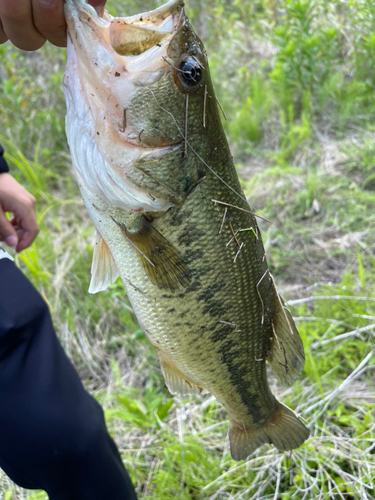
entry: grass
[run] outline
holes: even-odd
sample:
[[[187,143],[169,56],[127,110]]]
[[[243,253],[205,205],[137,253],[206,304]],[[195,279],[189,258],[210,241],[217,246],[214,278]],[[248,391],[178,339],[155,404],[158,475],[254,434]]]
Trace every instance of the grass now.
[[[167,392],[153,350],[138,324],[121,284],[117,282],[105,292],[90,297],[87,293],[92,254],[93,230],[74,181],[64,134],[64,106],[61,83],[65,62],[65,52],[48,45],[35,54],[22,53],[8,45],[0,46],[0,142],[4,145],[13,174],[38,200],[38,216],[42,231],[32,248],[17,255],[17,263],[48,300],[59,337],[85,383],[105,408],[107,422],[142,499],[237,500],[264,499],[374,499],[375,385],[374,381],[375,281],[375,133],[374,126],[375,8],[371,0],[331,1],[292,0],[241,2],[237,0],[190,0],[186,8],[206,45],[218,97],[229,119],[224,123],[249,202],[274,224],[260,223],[272,273],[289,302],[305,344],[306,364],[302,380],[286,391],[271,380],[273,393],[306,419],[312,436],[300,449],[285,455],[265,445],[247,460],[236,464],[229,456],[226,413],[212,397],[180,400]],[[45,500],[46,494],[19,489],[3,475],[0,479],[0,500]],[[141,10],[140,1],[109,2],[110,9],[131,14]],[[147,9],[156,5],[155,0],[141,2]]]

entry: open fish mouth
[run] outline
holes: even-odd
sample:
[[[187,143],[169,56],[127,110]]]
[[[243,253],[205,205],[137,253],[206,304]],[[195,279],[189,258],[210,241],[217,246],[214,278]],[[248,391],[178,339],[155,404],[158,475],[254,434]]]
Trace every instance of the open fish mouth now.
[[[110,33],[110,41],[113,48],[118,54],[125,56],[136,56],[145,52],[151,48],[160,44],[173,32],[181,25],[183,14],[182,8],[184,4],[182,0],[174,0],[152,11],[129,17],[107,19],[110,23],[109,31]]]
[[[80,53],[81,58],[86,52],[86,58],[91,60],[94,65],[109,64],[110,60],[115,63],[114,72],[121,75],[126,72],[128,78],[140,85],[151,85],[166,67],[167,63],[163,60],[169,43],[180,26],[182,26],[186,18],[183,7],[184,3],[182,0],[172,0],[155,10],[128,17],[113,17],[105,10],[101,18],[93,8],[83,0],[66,0],[65,12],[69,33],[76,33],[71,39],[76,51]]]

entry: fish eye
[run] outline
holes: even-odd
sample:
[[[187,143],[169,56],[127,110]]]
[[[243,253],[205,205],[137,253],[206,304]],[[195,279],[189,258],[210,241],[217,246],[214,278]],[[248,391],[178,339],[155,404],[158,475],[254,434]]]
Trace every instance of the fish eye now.
[[[199,84],[202,79],[202,73],[201,66],[198,60],[192,57],[188,57],[180,63],[177,69],[177,74],[178,78],[182,84],[189,87],[193,87]]]

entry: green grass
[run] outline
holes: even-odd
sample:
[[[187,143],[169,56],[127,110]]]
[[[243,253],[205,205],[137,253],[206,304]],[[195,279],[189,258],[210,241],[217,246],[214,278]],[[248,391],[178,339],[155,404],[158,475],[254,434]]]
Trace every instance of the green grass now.
[[[374,499],[375,390],[374,375],[375,288],[375,92],[375,6],[370,0],[334,1],[281,0],[277,1],[191,0],[186,7],[206,46],[216,91],[229,120],[224,123],[249,202],[273,223],[260,222],[270,268],[297,321],[307,354],[303,379],[287,390],[277,386],[271,374],[272,391],[306,419],[312,437],[298,450],[286,455],[266,446],[239,464],[230,459],[227,437],[227,415],[212,397],[180,400],[167,392],[154,352],[140,328],[120,281],[95,296],[88,295],[94,229],[87,215],[74,180],[64,133],[64,103],[61,85],[66,53],[48,45],[36,54],[26,54],[8,45],[0,46],[0,140],[7,150],[7,159],[16,178],[38,199],[38,216],[42,231],[33,246],[16,257],[18,264],[41,291],[51,307],[57,332],[87,387],[104,406],[108,425],[120,448],[141,499],[244,499]],[[0,500],[45,500],[46,494],[18,489],[3,474],[0,479]],[[154,1],[123,1],[109,2],[109,8],[130,14],[159,4]]]

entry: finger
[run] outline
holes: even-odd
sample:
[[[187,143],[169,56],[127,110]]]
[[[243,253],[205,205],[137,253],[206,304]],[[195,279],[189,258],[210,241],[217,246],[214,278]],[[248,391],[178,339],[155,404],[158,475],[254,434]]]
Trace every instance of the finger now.
[[[15,217],[15,226],[19,239],[18,243],[16,247],[16,251],[19,252],[24,249],[31,245],[37,236],[39,232],[39,227],[37,222],[34,208],[35,204],[35,199],[33,198],[32,206],[31,210],[27,205],[22,206],[21,208],[17,208],[17,211],[14,213]]]
[[[32,244],[36,237],[39,232],[39,228],[35,231],[27,231],[21,232],[23,231],[18,231],[19,240],[17,245],[16,247],[16,251],[19,252],[30,246]]]
[[[19,224],[15,219],[16,218],[13,218],[9,220],[12,224],[16,232],[18,240],[18,242],[17,246],[18,250],[16,251],[21,251],[21,249],[23,249],[27,247],[25,245],[24,247],[25,241],[21,242],[24,238],[26,233],[24,229]],[[22,246],[22,248],[20,249],[20,246]]]
[[[44,44],[46,38],[35,28],[33,21],[31,0],[0,0],[0,16],[4,33],[11,41],[18,48],[29,51],[36,50]]]
[[[0,208],[0,241],[3,241],[8,245],[12,247],[17,245],[18,241],[18,237],[15,229],[11,223],[6,217],[2,210]]]
[[[8,39],[8,38],[5,33],[2,26],[1,19],[0,20],[0,44],[1,44],[5,43]]]
[[[32,0],[32,8],[34,23],[37,30],[48,40],[55,45],[61,47],[66,46],[66,24],[64,15],[63,2],[62,0]]]

